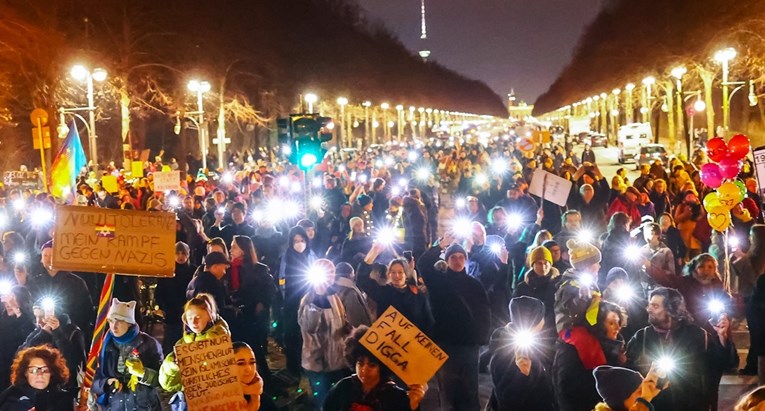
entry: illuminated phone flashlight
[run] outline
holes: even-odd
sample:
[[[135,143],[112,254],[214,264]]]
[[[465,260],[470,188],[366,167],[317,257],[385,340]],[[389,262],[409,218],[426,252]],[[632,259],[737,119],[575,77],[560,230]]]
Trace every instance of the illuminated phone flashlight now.
[[[314,285],[318,285],[323,284],[327,282],[327,276],[325,270],[321,267],[317,265],[313,265],[308,268],[307,274],[307,279],[310,284]]]
[[[21,211],[25,207],[26,203],[23,199],[19,198],[19,199],[14,200],[12,204],[14,209],[17,211]]]
[[[430,170],[426,167],[423,167],[418,169],[415,173],[416,180],[425,181],[430,180],[431,174]]]
[[[533,331],[529,330],[519,330],[513,334],[513,343],[516,348],[526,350],[532,348],[536,345],[537,341],[537,337]]]
[[[615,293],[618,300],[625,303],[630,301],[635,298],[636,294],[634,288],[627,284],[623,284],[617,288]]]
[[[229,172],[224,172],[221,179],[224,183],[228,184],[233,183],[234,179],[234,175]]]
[[[180,206],[180,199],[176,196],[170,196],[168,200],[169,204],[172,208],[176,208]]]
[[[390,227],[384,227],[379,229],[376,236],[376,241],[381,244],[387,246],[394,244],[396,238],[396,234],[394,229]]]
[[[590,230],[584,229],[580,229],[578,233],[577,234],[577,241],[590,243],[593,239],[593,234]]]
[[[725,304],[721,301],[717,299],[713,299],[708,303],[707,307],[710,312],[714,315],[715,314],[719,314],[725,311]]]
[[[54,315],[55,309],[55,300],[50,297],[46,297],[41,300],[41,306],[46,316],[50,316]]]
[[[13,285],[10,281],[4,280],[0,282],[0,296],[5,296],[10,294],[12,290],[13,286]]]
[[[472,236],[472,223],[469,219],[463,218],[459,218],[454,220],[452,224],[452,231],[454,235],[458,238],[466,239]]]
[[[488,177],[483,173],[479,173],[475,175],[475,183],[480,184],[478,185],[483,185],[487,183],[488,183]]]
[[[13,260],[15,264],[22,264],[26,262],[28,257],[26,253],[22,252],[16,252],[13,257]]]
[[[419,156],[417,152],[415,151],[409,151],[407,155],[407,160],[408,158],[409,162],[413,162],[417,160]]]
[[[582,273],[578,278],[578,279],[582,286],[588,287],[592,286],[595,282],[595,279],[593,275],[588,273]]]
[[[673,372],[676,367],[676,361],[671,357],[664,355],[659,358],[656,362],[657,371],[664,374],[668,374]]]
[[[316,210],[320,210],[322,207],[324,202],[322,197],[320,196],[313,196],[310,201],[310,207]]]
[[[640,247],[636,245],[632,244],[626,247],[624,251],[625,254],[624,254],[626,258],[632,261],[636,261],[642,257],[642,251]]]
[[[466,199],[464,198],[457,198],[455,201],[455,207],[458,209],[462,209],[466,207],[467,203]]]
[[[500,157],[493,160],[491,164],[491,171],[496,175],[502,175],[508,171],[508,167],[507,160],[503,158]]]

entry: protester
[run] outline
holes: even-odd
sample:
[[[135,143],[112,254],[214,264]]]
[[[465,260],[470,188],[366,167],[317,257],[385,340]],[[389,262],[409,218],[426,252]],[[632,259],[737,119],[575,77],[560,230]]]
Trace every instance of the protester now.
[[[0,411],[26,411],[31,410],[64,411],[74,411],[72,395],[63,390],[63,387],[71,377],[64,358],[56,348],[45,346],[27,348],[18,352],[10,368],[11,385],[0,394]]]

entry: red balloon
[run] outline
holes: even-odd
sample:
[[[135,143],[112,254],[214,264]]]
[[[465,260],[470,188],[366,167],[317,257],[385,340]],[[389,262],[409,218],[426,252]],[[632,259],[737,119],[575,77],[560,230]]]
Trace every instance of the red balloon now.
[[[741,170],[742,165],[740,160],[733,157],[732,154],[729,154],[719,162],[719,168],[723,178],[728,179],[733,179],[738,175]]]
[[[733,136],[729,141],[727,145],[728,147],[728,152],[731,156],[737,160],[741,160],[746,157],[750,150],[750,140],[745,135],[739,134]]]
[[[724,140],[720,137],[714,137],[707,142],[707,154],[710,159],[715,162],[720,162],[728,153],[728,148]]]

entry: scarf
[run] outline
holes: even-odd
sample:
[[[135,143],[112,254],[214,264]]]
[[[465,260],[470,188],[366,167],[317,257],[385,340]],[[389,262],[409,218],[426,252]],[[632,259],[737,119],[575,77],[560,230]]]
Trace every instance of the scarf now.
[[[230,287],[232,292],[238,291],[240,286],[240,269],[242,266],[243,261],[242,258],[236,258],[232,259],[229,273],[231,282]]]
[[[598,366],[607,364],[605,355],[598,339],[593,335],[583,326],[575,326],[568,330],[561,331],[559,336],[565,342],[575,347],[578,355],[584,366],[588,370],[592,370]]]

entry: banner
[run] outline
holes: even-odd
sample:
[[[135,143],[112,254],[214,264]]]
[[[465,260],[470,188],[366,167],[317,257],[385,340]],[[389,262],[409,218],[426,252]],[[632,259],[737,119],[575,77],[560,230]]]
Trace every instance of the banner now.
[[[55,269],[62,270],[94,272],[110,272],[127,275],[136,275],[170,277],[174,276],[175,264],[174,257],[175,253],[176,227],[175,215],[171,213],[104,209],[87,207],[58,205],[56,209],[56,216],[52,264]]]
[[[40,174],[36,172],[22,171],[5,171],[3,177],[3,182],[6,188],[37,189],[41,189],[42,185]]]
[[[362,338],[361,343],[366,348],[408,385],[417,384],[426,385],[448,358],[447,354],[394,307],[390,306],[371,326]]]
[[[225,335],[206,340],[183,344],[175,345],[175,359],[181,370],[181,378],[183,382],[184,392],[189,411],[224,410],[241,410],[244,399],[243,392],[239,381],[234,352],[230,336]]]
[[[156,172],[153,174],[154,182],[154,192],[180,191],[180,171],[163,171],[161,172]]]

